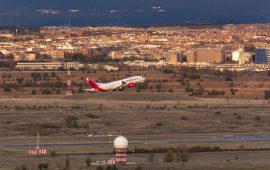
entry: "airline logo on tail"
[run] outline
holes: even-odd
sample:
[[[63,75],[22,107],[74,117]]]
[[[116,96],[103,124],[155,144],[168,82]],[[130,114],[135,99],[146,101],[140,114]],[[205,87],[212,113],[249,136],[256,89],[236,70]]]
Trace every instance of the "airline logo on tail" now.
[[[99,85],[95,83],[95,82],[88,78],[86,78],[86,80],[88,83],[91,88],[92,86],[92,89],[94,89],[97,91],[104,92],[105,90],[103,88],[99,87]],[[94,91],[95,90],[93,90],[93,91]]]

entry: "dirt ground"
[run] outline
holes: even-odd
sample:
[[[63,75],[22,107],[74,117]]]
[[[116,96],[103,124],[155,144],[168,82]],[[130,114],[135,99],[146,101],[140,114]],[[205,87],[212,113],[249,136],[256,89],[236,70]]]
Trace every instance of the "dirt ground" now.
[[[170,163],[164,163],[163,160],[164,154],[155,154],[153,162],[148,162],[148,155],[146,154],[131,155],[127,158],[132,162],[134,157],[135,165],[117,166],[121,170],[133,170],[136,168],[140,167],[144,170],[154,170],[152,169],[165,170],[169,169],[172,170],[177,170],[181,169],[186,170],[217,170],[215,169],[222,170],[268,170],[270,167],[269,159],[270,153],[269,151],[265,151],[261,152],[226,152],[218,153],[220,152],[210,153],[195,153],[190,155],[188,162],[184,163],[174,161]],[[42,163],[49,163],[49,169],[60,169],[65,167],[67,156],[45,157],[36,157],[20,156],[13,159],[9,159],[5,156],[1,155],[1,170],[14,170],[15,168],[10,167],[20,167],[23,165],[27,165],[28,169],[37,169],[38,165]],[[86,166],[85,161],[88,156],[85,155],[81,156],[72,155],[68,157],[70,164],[69,169],[76,170],[94,170],[98,167],[96,165],[92,165],[89,167]],[[101,155],[97,156],[90,156],[90,157],[94,163],[97,160],[105,160],[110,158],[110,155]],[[107,167],[107,164],[102,167]]]
[[[32,92],[33,88],[36,92],[35,96],[45,97],[42,94],[42,90],[46,88],[50,90],[52,96],[62,96],[65,92],[66,88],[65,86],[57,87],[47,87],[46,83],[54,83],[59,81],[66,84],[68,79],[70,79],[72,83],[72,88],[75,93],[77,93],[81,85],[84,88],[89,88],[89,85],[85,82],[85,78],[90,78],[97,82],[102,82],[100,83],[108,82],[139,75],[144,76],[148,82],[148,87],[141,92],[173,92],[182,95],[195,95],[185,90],[188,88],[192,88],[194,92],[199,90],[203,90],[203,93],[197,97],[214,98],[245,99],[260,100],[265,98],[264,91],[269,90],[270,84],[270,76],[265,72],[244,74],[240,74],[237,76],[232,76],[229,81],[224,78],[224,76],[215,77],[207,77],[203,74],[197,79],[183,77],[183,73],[166,74],[160,71],[124,71],[108,72],[104,71],[90,72],[79,72],[81,71],[72,72],[70,77],[67,76],[67,72],[54,72],[46,71],[34,72],[40,75],[37,80],[34,80],[32,76],[33,72],[23,72],[12,71],[8,72],[0,72],[0,85],[8,84],[12,87],[11,91],[5,92],[3,88],[0,88],[0,97],[32,97]],[[212,91],[212,90],[224,92],[224,95],[210,95],[207,93]],[[136,88],[128,89],[129,92],[136,92]],[[19,79],[23,78],[23,82],[19,83]]]
[[[40,162],[49,163],[51,169],[62,169],[66,159],[66,154],[70,154],[71,169],[87,169],[84,164],[87,153],[98,153],[102,155],[91,155],[92,161],[109,159],[111,155],[102,153],[112,152],[112,141],[114,137],[121,134],[129,137],[131,142],[130,149],[138,147],[148,148],[159,147],[173,147],[179,145],[166,143],[162,144],[151,144],[152,141],[186,141],[186,146],[218,146],[222,148],[239,148],[242,144],[246,149],[263,148],[270,148],[268,141],[261,141],[213,143],[211,141],[203,143],[189,143],[189,141],[212,140],[216,138],[216,134],[268,134],[270,129],[269,102],[262,100],[251,100],[208,98],[200,98],[174,93],[145,92],[141,93],[133,92],[126,93],[120,92],[78,94],[69,97],[63,96],[46,96],[31,98],[0,98],[0,112],[1,116],[0,123],[0,164],[1,169],[13,169],[24,164],[35,169]],[[135,155],[136,165],[121,166],[120,169],[135,169],[139,164],[145,169],[248,169],[270,169],[269,161],[265,160],[269,157],[269,150],[259,151],[203,153],[195,153],[190,157],[190,161],[184,165],[177,163],[163,163],[163,154],[156,154],[156,162],[147,162],[148,155]],[[41,144],[60,143],[74,143],[107,142],[107,144],[95,146],[48,147],[49,152],[56,151],[58,155],[54,157],[30,157],[26,154],[29,146],[34,148],[37,131],[41,132]],[[23,144],[23,146],[7,146],[7,144]],[[147,142],[139,144],[135,145],[136,142]],[[98,137],[92,139],[89,135]]]

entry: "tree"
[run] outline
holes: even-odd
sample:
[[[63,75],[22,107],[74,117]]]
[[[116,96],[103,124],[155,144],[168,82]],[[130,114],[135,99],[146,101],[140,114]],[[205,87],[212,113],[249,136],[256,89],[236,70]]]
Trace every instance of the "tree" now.
[[[3,88],[5,92],[10,92],[12,90],[10,86],[10,85],[5,84]]]
[[[18,84],[22,84],[24,80],[24,78],[16,78],[16,80]]]
[[[168,74],[173,74],[175,72],[173,70],[167,69],[163,69],[163,73]]]
[[[51,94],[51,91],[48,89],[43,89],[42,92],[42,94]]]
[[[69,156],[68,155],[66,156],[65,167],[67,169],[69,169],[70,165]]]
[[[182,146],[178,146],[176,149],[177,153],[176,158],[177,158],[177,162],[183,161],[182,162],[184,163],[188,161],[189,159],[189,153],[188,148],[184,145]]]
[[[60,67],[56,70],[61,71],[66,71],[66,69],[62,67]]]
[[[78,93],[81,93],[86,92],[84,91],[82,86],[80,86],[78,90]]]
[[[265,100],[266,100],[270,99],[270,91],[264,91],[265,96]]]
[[[162,85],[161,84],[157,84],[156,87],[156,89],[159,93],[162,87]]]
[[[112,170],[112,166],[110,165],[109,164],[106,168],[106,170]]]
[[[22,167],[16,167],[15,170],[28,170],[28,167],[25,165],[20,166]]]
[[[112,166],[112,170],[118,170],[118,168],[115,164]]]
[[[165,155],[164,158],[164,162],[165,162],[169,163],[174,161],[175,159],[175,152],[171,149],[169,149]]]
[[[79,126],[77,121],[77,117],[68,115],[69,116],[65,117],[65,125],[69,128],[78,128]]]
[[[136,84],[136,87],[135,85],[137,92],[139,92],[143,89],[147,89],[148,87],[148,83],[149,82],[145,81],[142,83]]]
[[[47,170],[49,166],[49,164],[47,163],[41,163],[38,165],[38,169],[41,170]]]
[[[156,155],[152,152],[148,154],[148,161],[150,162],[154,162],[155,156]]]
[[[261,117],[259,116],[255,116],[254,120],[255,119],[257,121],[261,121]]]
[[[92,162],[92,158],[88,156],[85,160],[85,163],[87,167],[90,167]]]
[[[35,89],[32,90],[32,95],[36,95],[36,93],[37,93]]]
[[[98,166],[97,165],[96,170],[104,170],[103,166]]]

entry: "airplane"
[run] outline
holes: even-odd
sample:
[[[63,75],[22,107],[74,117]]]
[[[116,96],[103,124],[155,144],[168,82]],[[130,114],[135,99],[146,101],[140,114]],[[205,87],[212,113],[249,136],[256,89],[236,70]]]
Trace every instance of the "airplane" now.
[[[91,89],[84,89],[85,91],[96,92],[103,92],[111,90],[115,91],[116,90],[122,91],[125,87],[132,88],[133,86],[134,88],[137,83],[143,83],[146,79],[144,77],[140,76],[135,76],[131,77],[115,81],[107,83],[97,83],[92,80],[88,78],[86,78],[86,82],[88,82]]]

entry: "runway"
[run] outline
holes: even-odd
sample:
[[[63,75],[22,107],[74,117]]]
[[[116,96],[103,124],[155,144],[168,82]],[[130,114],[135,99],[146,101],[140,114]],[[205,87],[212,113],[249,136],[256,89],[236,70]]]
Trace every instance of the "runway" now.
[[[126,136],[129,140],[129,146],[144,145],[150,146],[153,145],[166,145],[174,144],[172,145],[180,144],[178,145],[185,144],[200,144],[223,143],[246,142],[266,142],[270,141],[270,134],[198,134],[194,135],[184,135],[189,136],[193,140],[185,139],[182,140],[178,139],[169,139],[165,134],[164,139],[159,139],[152,136],[140,136],[138,135]],[[107,145],[112,145],[113,140],[115,136],[109,136],[111,137],[105,136],[94,136],[88,137],[91,142],[85,142],[85,140],[82,142],[62,142],[44,143],[40,143],[40,147],[52,148],[57,147],[70,147],[91,146],[95,146],[97,147]],[[10,144],[11,143],[1,143],[0,148],[20,148],[33,147],[37,144],[18,143],[14,144]],[[141,141],[136,141],[137,139],[141,139]],[[194,140],[195,137],[199,140]],[[96,140],[92,138],[97,138],[97,142]],[[176,136],[182,134],[176,134]]]

